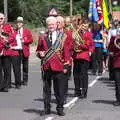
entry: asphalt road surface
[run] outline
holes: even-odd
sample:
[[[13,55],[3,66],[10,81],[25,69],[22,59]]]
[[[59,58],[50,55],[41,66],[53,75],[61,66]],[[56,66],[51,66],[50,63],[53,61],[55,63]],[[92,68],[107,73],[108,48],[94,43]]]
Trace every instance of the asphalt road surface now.
[[[64,105],[66,115],[62,117],[58,116],[56,113],[56,106],[55,102],[54,93],[52,93],[52,98],[51,102],[52,108],[51,107],[52,113],[53,114],[48,115],[44,115],[42,91],[42,83],[40,69],[40,60],[35,56],[34,49],[32,49],[31,51],[29,70],[29,81],[28,86],[24,86],[19,90],[15,89],[13,84],[13,86],[8,93],[0,92],[0,120],[120,120],[120,107],[115,107],[113,106],[113,102],[115,99],[114,81],[110,81],[108,78],[108,72],[104,72],[102,76],[93,76],[89,74],[89,86],[87,99],[79,99],[73,96],[74,94],[74,84],[73,79],[69,80],[69,88],[68,95],[67,104]],[[14,84],[14,77],[12,77],[12,81]]]

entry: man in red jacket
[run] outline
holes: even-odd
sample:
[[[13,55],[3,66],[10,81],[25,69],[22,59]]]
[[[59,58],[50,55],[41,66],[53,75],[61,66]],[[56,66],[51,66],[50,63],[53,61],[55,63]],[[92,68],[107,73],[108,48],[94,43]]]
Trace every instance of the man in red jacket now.
[[[115,82],[115,83],[116,101],[114,102],[114,106],[120,106],[120,27],[117,31],[117,35],[116,36],[112,36],[110,40],[110,42],[108,48],[109,51],[112,58],[112,61],[113,71],[112,71],[114,75],[113,74]]]
[[[48,32],[43,35],[39,38],[37,50],[36,50],[39,55],[40,59],[41,58],[42,69],[44,72],[43,77],[44,87],[43,85],[44,103],[45,113],[48,114],[52,113],[51,112],[50,108],[51,108],[50,104],[51,94],[51,83],[53,79],[53,85],[56,99],[57,103],[57,108],[56,106],[57,113],[58,115],[63,116],[64,114],[63,110],[64,98],[65,93],[66,81],[68,79],[64,78],[67,77],[64,75],[67,71],[70,61],[70,52],[68,48],[69,48],[69,39],[71,39],[69,35],[68,37],[63,31],[56,30],[57,28],[57,19],[54,17],[51,16],[47,18],[46,21],[48,28]]]
[[[83,22],[81,26],[81,28],[79,32],[80,35],[83,41],[83,45],[81,42],[80,44],[76,46],[76,42],[74,46],[75,49],[77,46],[77,49],[76,50],[74,49],[73,58],[74,63],[73,70],[74,81],[75,87],[75,96],[81,98],[85,98],[87,97],[88,83],[88,72],[90,57],[90,53],[93,52],[94,48],[95,47],[91,44],[93,44],[92,33],[88,31],[88,24]]]
[[[72,62],[73,62],[72,59],[72,55],[73,43],[72,32],[70,28],[70,21],[69,17],[65,17],[67,18],[65,20],[62,16],[58,16],[56,17],[57,21],[57,30],[64,32],[68,35],[66,36],[69,36],[70,39],[67,39],[70,41],[66,41],[67,43],[65,44],[68,44],[65,49],[68,49],[70,52],[70,54],[69,54],[71,58],[70,59],[70,63],[69,64],[67,73],[63,75],[66,75],[66,81],[65,79],[66,83],[65,92],[65,96],[64,103],[67,103],[68,89],[68,80],[69,80],[71,76]]]
[[[2,70],[3,69],[4,76],[3,77],[1,72],[0,75],[0,91],[8,92],[8,90],[11,85],[11,62],[13,66],[13,70],[15,75],[15,83],[18,84],[20,83],[20,74],[19,76],[20,69],[18,67],[18,55],[19,55],[17,51],[14,51],[10,48],[15,45],[16,45],[14,32],[12,28],[9,24],[5,24],[5,17],[3,13],[0,13],[0,49],[1,47],[0,51],[1,53],[0,62],[1,60],[0,65],[0,70],[1,68],[0,73]]]
[[[12,48],[18,50],[20,55],[21,63],[23,65],[22,69],[23,68],[22,70],[23,74],[23,79],[22,83],[23,85],[27,85],[28,81],[28,69],[29,61],[30,49],[30,45],[33,41],[33,39],[31,31],[29,29],[22,27],[24,26],[24,22],[23,17],[19,16],[18,18],[17,16],[17,22],[16,26],[17,24],[16,38],[17,42],[17,46],[13,47],[15,48]]]

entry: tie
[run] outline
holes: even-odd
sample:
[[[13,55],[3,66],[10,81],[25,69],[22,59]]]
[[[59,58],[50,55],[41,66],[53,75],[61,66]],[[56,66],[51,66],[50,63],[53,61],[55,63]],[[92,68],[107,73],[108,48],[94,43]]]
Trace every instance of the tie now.
[[[21,36],[20,29],[19,31],[18,29],[18,33],[21,38]]]
[[[50,45],[52,45],[52,32],[50,32],[49,37]]]

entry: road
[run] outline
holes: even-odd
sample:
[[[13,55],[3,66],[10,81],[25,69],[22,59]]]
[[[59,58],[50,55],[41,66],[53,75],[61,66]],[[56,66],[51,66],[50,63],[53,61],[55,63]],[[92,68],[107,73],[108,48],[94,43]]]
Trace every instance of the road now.
[[[34,53],[35,48],[31,49],[30,63],[29,68],[29,81],[28,86],[24,86],[19,90],[15,89],[14,86],[10,90],[8,93],[0,92],[0,120],[119,120],[120,118],[120,107],[115,107],[113,106],[113,102],[115,99],[114,81],[109,81],[108,78],[108,72],[104,72],[102,76],[93,76],[89,74],[89,84],[88,95],[87,99],[79,99],[74,97],[74,84],[73,79],[69,80],[69,87],[67,104],[64,105],[66,115],[62,117],[59,117],[56,113],[55,107],[56,107],[55,103],[55,99],[53,93],[52,94],[52,102],[51,100],[52,106],[52,114],[50,115],[44,115],[43,107],[42,90],[42,83],[40,69],[40,61],[35,55],[35,51]],[[14,77],[12,77],[12,82],[14,82]]]

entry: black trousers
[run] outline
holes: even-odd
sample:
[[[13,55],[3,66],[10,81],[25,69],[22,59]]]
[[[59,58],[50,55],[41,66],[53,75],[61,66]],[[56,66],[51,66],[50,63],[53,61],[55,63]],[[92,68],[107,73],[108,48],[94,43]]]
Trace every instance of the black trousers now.
[[[0,79],[0,89],[7,88],[9,88],[11,80],[11,66],[10,57],[8,56],[1,56],[0,59],[0,68],[1,66],[0,70],[1,74],[0,72],[0,77],[3,79]]]
[[[68,90],[68,82],[70,79],[72,70],[72,66],[69,66],[67,73],[64,74],[65,76],[66,81],[65,84],[66,82],[65,87],[65,96],[64,94],[65,99],[64,97],[65,102],[67,102]]]
[[[19,85],[20,87],[21,83],[21,71],[20,64],[20,60],[19,56],[10,56],[11,66],[13,69],[13,71],[15,79],[15,86]]]
[[[115,90],[116,98],[120,103],[120,68],[115,68],[117,69],[113,69],[114,74],[115,86]]]
[[[81,90],[87,90],[88,88],[88,74],[89,62],[85,60],[81,59],[78,60],[77,58],[75,61],[74,59],[73,73],[75,88],[75,94],[76,96],[80,96],[81,92]]]
[[[58,110],[59,109],[63,109],[64,100],[65,90],[65,86],[67,81],[66,77],[63,72],[57,72],[49,70],[45,71],[44,70],[43,81],[43,92],[44,104],[44,108],[46,109],[50,109],[51,107],[50,103],[51,101],[51,92],[52,80],[53,82],[53,86],[56,99],[57,105],[56,109]]]
[[[109,74],[109,78],[110,80],[114,80],[114,75],[112,62],[113,61],[113,57],[111,56],[109,56],[108,65]]]
[[[102,64],[103,58],[103,48],[101,47],[96,47],[94,52],[92,54],[92,62],[91,60],[92,64],[92,72],[95,73],[98,71],[98,73],[102,73],[103,69],[103,62]]]
[[[2,56],[0,56],[0,88],[1,90],[2,86],[1,84],[3,83],[3,66],[2,62],[3,64],[2,60]]]
[[[19,51],[20,63],[22,67],[22,71],[23,77],[22,76],[23,82],[28,82],[28,68],[29,70],[28,66],[29,62],[29,57],[25,57],[22,50]]]

